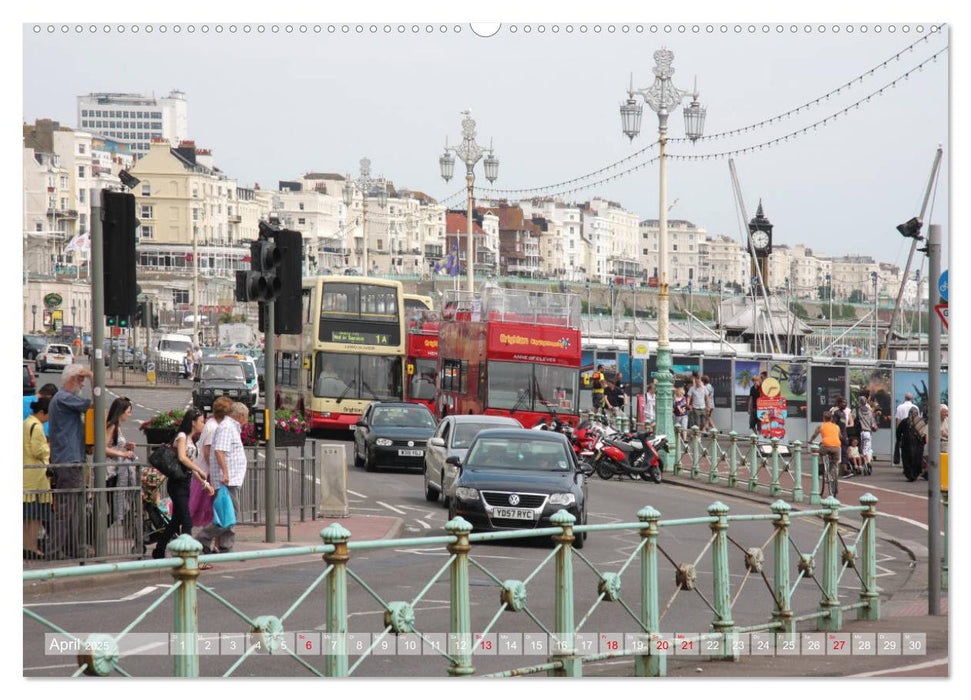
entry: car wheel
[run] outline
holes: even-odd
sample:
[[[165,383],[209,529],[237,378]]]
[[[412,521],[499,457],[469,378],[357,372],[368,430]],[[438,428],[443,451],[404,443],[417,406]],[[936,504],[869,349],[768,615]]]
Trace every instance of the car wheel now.
[[[376,468],[373,455],[371,454],[370,449],[366,449],[364,461],[365,465],[365,470],[368,472],[374,472]]]
[[[358,468],[362,467],[365,461],[359,456],[355,444],[354,457],[354,466]]]
[[[425,473],[424,485],[425,487],[425,497],[426,501],[431,502],[436,502],[438,499],[440,494],[439,490],[432,486],[428,480],[427,471]]]
[[[582,549],[585,545],[587,537],[587,532],[581,533],[573,533],[575,538],[572,546],[576,549]],[[584,513],[584,518],[580,524],[586,524],[585,517],[586,517]]]

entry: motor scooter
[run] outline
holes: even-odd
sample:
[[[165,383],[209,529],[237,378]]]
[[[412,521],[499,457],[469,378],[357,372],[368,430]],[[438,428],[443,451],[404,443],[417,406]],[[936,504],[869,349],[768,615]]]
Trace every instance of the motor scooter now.
[[[649,439],[647,432],[609,436],[600,436],[594,446],[595,453],[593,458],[594,470],[603,479],[608,480],[615,475],[625,476],[662,483],[662,465],[658,452],[669,450],[667,437],[659,434]]]

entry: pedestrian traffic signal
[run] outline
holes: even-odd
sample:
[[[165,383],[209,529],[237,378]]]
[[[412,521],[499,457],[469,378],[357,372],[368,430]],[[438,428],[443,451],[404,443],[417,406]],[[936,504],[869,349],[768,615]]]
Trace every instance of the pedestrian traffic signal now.
[[[104,311],[106,315],[130,318],[136,311],[136,229],[140,225],[135,216],[135,195],[103,189],[101,195],[101,208],[104,296]]]

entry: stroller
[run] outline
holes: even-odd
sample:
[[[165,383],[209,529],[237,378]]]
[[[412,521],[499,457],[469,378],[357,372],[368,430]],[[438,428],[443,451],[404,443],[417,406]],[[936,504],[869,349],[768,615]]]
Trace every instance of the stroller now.
[[[169,515],[160,507],[161,495],[161,487],[165,480],[164,476],[154,468],[147,468],[142,471],[141,488],[143,515],[143,528],[142,555],[144,555],[146,547],[157,542],[170,521]]]

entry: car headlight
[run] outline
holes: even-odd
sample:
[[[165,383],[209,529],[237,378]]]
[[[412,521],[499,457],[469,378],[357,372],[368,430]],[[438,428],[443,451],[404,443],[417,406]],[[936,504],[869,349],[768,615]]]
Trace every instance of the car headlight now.
[[[551,505],[561,505],[566,506],[573,505],[576,499],[573,493],[559,493],[551,495],[549,502]]]
[[[375,445],[384,447],[391,446],[394,442],[390,439],[384,438],[378,438]]]
[[[478,500],[479,496],[477,489],[464,487],[457,487],[455,493],[458,499],[466,501],[474,501]]]

